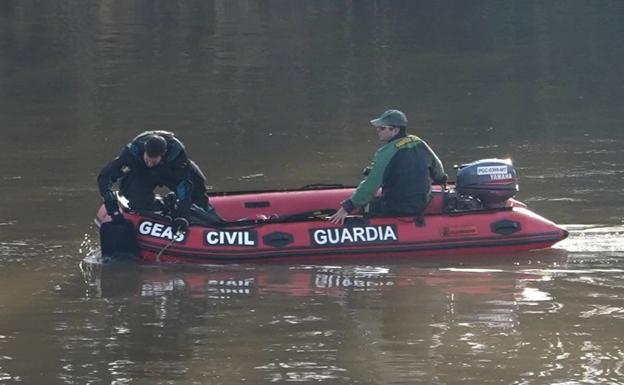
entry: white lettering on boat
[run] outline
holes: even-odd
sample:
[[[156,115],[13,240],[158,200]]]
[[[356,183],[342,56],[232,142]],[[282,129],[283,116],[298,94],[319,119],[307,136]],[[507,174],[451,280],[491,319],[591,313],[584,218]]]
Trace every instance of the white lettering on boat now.
[[[509,173],[508,168],[507,166],[480,166],[482,167],[477,167],[477,175],[484,175],[503,174],[507,174]]]
[[[186,235],[179,232],[175,235],[171,226],[160,223],[157,223],[149,221],[142,221],[139,225],[138,229],[140,234],[163,239],[174,240],[179,243],[184,242]]]
[[[512,175],[509,173],[505,173],[507,174],[492,174],[488,176],[490,176],[490,180],[505,180],[512,179]]]
[[[322,246],[328,245],[349,244],[373,243],[398,241],[397,231],[395,225],[380,225],[376,226],[366,226],[352,227],[334,228],[310,229],[312,244]]]
[[[212,246],[257,246],[257,233],[254,231],[207,231],[204,236],[205,244]]]

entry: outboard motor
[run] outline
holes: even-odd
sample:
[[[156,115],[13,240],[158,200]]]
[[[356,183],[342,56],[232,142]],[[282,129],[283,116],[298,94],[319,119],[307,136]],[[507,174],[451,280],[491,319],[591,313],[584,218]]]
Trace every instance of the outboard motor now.
[[[513,168],[511,160],[493,159],[484,159],[457,167],[456,190],[462,195],[467,195],[479,199],[486,208],[504,207],[507,200],[515,196],[518,191],[517,177],[515,169]]]

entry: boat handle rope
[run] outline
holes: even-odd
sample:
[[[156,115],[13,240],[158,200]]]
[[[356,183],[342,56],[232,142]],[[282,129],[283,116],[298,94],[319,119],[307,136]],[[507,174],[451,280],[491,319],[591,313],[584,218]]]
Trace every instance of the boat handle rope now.
[[[159,263],[160,263],[160,258],[164,252],[166,250],[172,245],[175,240],[175,237],[174,237],[157,253],[156,258],[156,262]]]
[[[316,210],[309,212],[300,213],[281,218],[253,219],[238,222],[229,222],[221,223],[220,226],[215,226],[221,228],[228,228],[234,230],[246,230],[255,228],[261,225],[273,223],[281,223],[300,220],[302,216],[309,216],[308,221],[309,219],[316,220],[321,219],[330,214],[328,210],[335,212],[335,209],[324,209],[320,210]],[[171,240],[160,249],[156,256],[156,263],[161,263],[160,258],[165,251],[175,242],[175,236]]]

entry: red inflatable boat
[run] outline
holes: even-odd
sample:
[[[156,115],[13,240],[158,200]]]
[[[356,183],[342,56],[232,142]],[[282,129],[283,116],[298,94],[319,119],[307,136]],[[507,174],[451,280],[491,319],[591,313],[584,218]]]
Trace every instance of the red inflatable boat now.
[[[146,261],[211,263],[218,262],[253,262],[278,260],[309,261],[314,259],[365,258],[377,259],[411,257],[421,255],[458,255],[480,253],[504,253],[547,248],[567,237],[568,232],[550,221],[528,210],[525,205],[511,198],[517,189],[515,172],[508,163],[508,172],[501,169],[500,160],[493,164],[482,161],[476,165],[468,165],[466,173],[474,171],[472,176],[458,172],[457,188],[434,186],[432,200],[423,217],[369,217],[360,214],[349,218],[343,226],[333,225],[326,220],[327,213],[339,209],[339,202],[351,196],[353,188],[317,186],[298,190],[230,193],[214,194],[210,201],[220,215],[228,221],[224,224],[214,225],[192,222],[188,232],[174,234],[169,218],[153,213],[124,212],[124,217],[132,223],[137,237],[140,257]],[[98,211],[96,222],[98,226],[110,220],[103,206]],[[479,180],[483,174],[487,176],[485,181]],[[506,174],[509,178],[494,176]]]

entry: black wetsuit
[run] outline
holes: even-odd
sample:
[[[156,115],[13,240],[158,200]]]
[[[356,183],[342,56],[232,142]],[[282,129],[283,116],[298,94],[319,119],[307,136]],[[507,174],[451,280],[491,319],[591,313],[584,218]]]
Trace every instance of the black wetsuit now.
[[[109,195],[115,182],[119,181],[120,193],[128,199],[130,208],[134,210],[154,210],[155,198],[154,191],[156,187],[165,186],[174,192],[179,201],[179,216],[188,217],[190,207],[193,203],[206,210],[209,208],[205,177],[197,165],[187,157],[184,146],[171,132],[163,131],[148,131],[140,134],[131,142],[126,145],[119,156],[108,163],[101,171],[98,177],[98,185],[100,193],[103,197]],[[167,149],[160,163],[153,167],[147,167],[143,159],[145,142],[149,136],[155,134],[162,136],[167,141]]]

